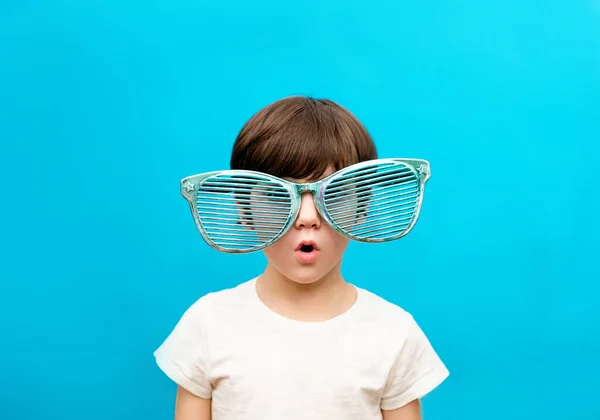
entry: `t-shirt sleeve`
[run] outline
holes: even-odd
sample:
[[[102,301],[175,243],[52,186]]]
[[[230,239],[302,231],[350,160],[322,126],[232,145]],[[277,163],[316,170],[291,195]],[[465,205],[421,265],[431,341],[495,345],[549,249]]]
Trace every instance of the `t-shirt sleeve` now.
[[[186,311],[172,331],[161,345],[154,353],[157,365],[173,381],[193,394],[202,398],[210,398],[212,392],[208,374],[209,359],[207,351],[205,320],[203,314],[203,299],[200,299]]]
[[[420,399],[441,384],[449,375],[449,371],[439,357],[426,336],[413,317],[407,314],[409,323],[407,335],[391,370],[381,403],[381,410],[393,410],[401,407],[416,399]]]

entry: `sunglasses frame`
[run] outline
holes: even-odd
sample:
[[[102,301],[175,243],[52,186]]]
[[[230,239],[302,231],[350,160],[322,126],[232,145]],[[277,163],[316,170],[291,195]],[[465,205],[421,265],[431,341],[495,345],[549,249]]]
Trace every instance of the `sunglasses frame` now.
[[[197,229],[204,240],[210,247],[219,251],[229,253],[245,253],[254,252],[265,248],[273,244],[283,237],[293,225],[297,218],[301,207],[301,195],[307,192],[313,194],[313,202],[321,217],[338,233],[346,238],[360,242],[376,243],[392,241],[407,235],[414,227],[420,215],[424,194],[425,185],[431,176],[430,164],[427,160],[406,158],[384,158],[360,162],[342,169],[318,181],[307,183],[295,183],[265,173],[248,170],[222,170],[203,173],[185,177],[180,182],[180,192],[189,204]],[[204,181],[216,175],[239,175],[253,175],[268,179],[281,185],[290,193],[291,205],[288,217],[279,234],[270,240],[257,246],[242,250],[223,247],[211,240],[200,219],[197,207],[197,194]],[[325,190],[330,182],[347,173],[378,164],[401,164],[410,170],[418,180],[418,196],[412,219],[406,229],[397,235],[390,238],[380,239],[367,239],[359,238],[345,231],[330,217],[325,207],[324,200]]]

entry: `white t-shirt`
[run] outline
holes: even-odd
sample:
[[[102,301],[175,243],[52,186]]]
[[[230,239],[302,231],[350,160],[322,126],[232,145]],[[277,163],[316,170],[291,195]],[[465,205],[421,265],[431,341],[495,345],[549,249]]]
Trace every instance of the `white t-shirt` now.
[[[448,371],[411,315],[399,307],[357,286],[358,297],[354,305],[343,314],[324,322],[299,322],[282,316],[269,309],[258,297],[254,279],[233,288],[208,294],[197,301],[187,310],[166,340],[155,352],[157,364],[175,382],[197,396],[212,399],[212,420],[381,420],[381,410],[396,409],[430,392],[448,376]]]

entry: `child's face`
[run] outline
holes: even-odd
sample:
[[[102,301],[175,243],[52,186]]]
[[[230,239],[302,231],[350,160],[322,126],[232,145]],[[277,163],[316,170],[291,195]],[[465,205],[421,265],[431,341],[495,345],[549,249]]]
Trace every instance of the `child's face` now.
[[[287,278],[295,282],[303,284],[309,284],[317,281],[335,270],[339,271],[343,254],[348,246],[349,240],[338,233],[322,219],[314,203],[312,193],[303,193],[300,210],[297,218],[292,228],[279,240],[274,244],[264,249],[263,251],[268,260],[270,266]],[[336,170],[330,167],[323,177],[330,175]],[[293,182],[303,183],[307,180],[287,179]]]

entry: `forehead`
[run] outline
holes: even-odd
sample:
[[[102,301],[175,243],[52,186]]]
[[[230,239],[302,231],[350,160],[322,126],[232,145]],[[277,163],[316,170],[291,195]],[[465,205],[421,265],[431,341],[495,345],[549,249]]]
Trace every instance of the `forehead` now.
[[[323,179],[331,175],[337,171],[333,165],[329,165],[323,174],[317,178],[304,178],[300,179],[294,178],[286,177],[282,178],[288,181],[300,184],[315,182]]]

